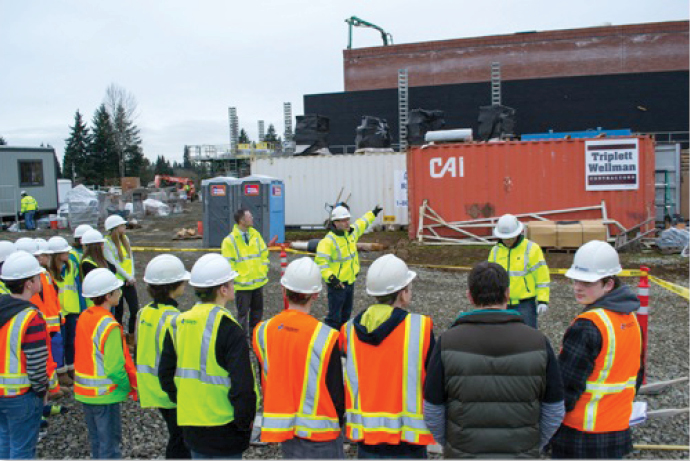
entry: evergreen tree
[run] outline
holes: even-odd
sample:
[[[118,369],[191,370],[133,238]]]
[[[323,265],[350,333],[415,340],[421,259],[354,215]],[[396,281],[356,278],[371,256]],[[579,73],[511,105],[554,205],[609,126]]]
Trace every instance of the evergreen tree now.
[[[241,129],[239,135],[238,143],[241,144],[249,144],[250,142],[248,135],[244,129]]]
[[[5,137],[0,136],[0,145],[7,145],[7,143],[5,139],[3,138]]]
[[[57,155],[55,151],[53,151],[54,161],[55,169],[57,178],[63,178],[62,172],[60,167],[60,163],[57,157]]]
[[[111,120],[104,104],[101,104],[94,114],[91,143],[88,158],[86,171],[84,176],[96,184],[105,185],[105,180],[119,177],[119,164],[114,133]]]
[[[266,142],[273,143],[278,142],[278,137],[275,128],[273,124],[270,124],[264,137],[264,141]]]
[[[65,139],[66,145],[63,160],[63,166],[62,171],[65,177],[74,179],[72,176],[85,177],[85,171],[88,154],[90,146],[90,137],[89,130],[85,123],[78,109],[75,114],[74,126],[69,127],[71,131],[69,138]]]
[[[164,156],[158,156],[155,165],[154,170],[154,174],[159,175],[173,175],[173,169],[168,160],[166,160]]]
[[[112,117],[113,123],[113,131],[116,151],[120,162],[120,173],[124,176],[139,176],[144,157],[141,147],[142,142],[139,135],[140,131],[128,116],[125,107],[121,104],[116,107],[115,113]]]
[[[189,147],[185,146],[184,150],[183,159],[183,165],[182,165],[184,169],[193,169],[193,166],[190,157]]]

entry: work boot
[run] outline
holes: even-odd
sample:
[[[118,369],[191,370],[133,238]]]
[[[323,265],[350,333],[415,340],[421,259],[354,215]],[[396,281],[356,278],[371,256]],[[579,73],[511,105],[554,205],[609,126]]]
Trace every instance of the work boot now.
[[[67,373],[70,379],[73,381],[75,380],[75,373],[74,369],[71,369],[67,371]]]
[[[60,386],[68,387],[73,386],[74,383],[72,378],[69,376],[69,372],[70,371],[62,373],[58,373],[58,380],[60,384]]]
[[[43,417],[46,418],[66,413],[70,410],[66,406],[60,405],[44,405],[43,410]]]

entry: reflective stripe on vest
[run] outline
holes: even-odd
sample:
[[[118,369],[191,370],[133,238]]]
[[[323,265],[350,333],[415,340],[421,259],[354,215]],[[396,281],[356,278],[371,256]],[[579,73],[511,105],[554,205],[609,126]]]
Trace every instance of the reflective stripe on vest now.
[[[5,282],[0,281],[0,294],[10,294],[10,292],[6,287],[4,283]]]
[[[194,305],[191,310],[177,316],[177,328],[174,343],[177,354],[175,377],[175,383],[178,391],[177,408],[178,422],[180,426],[217,426],[224,425],[234,420],[234,407],[227,397],[232,383],[227,371],[219,363],[215,353],[220,324],[225,317],[239,327],[229,311],[217,305],[203,303]]]
[[[422,397],[423,393],[422,371],[424,366],[424,341],[429,332],[425,331],[423,317],[416,314],[408,314],[404,322],[405,336],[403,352],[402,393],[402,412],[396,414],[377,411],[366,411],[361,408],[361,391],[359,382],[356,343],[356,335],[353,319],[345,325],[347,345],[346,374],[345,379],[350,397],[349,402],[352,407],[346,409],[348,437],[355,441],[365,440],[365,434],[371,432],[382,432],[395,435],[399,434],[401,440],[411,444],[432,443],[432,437],[424,422]]]
[[[247,230],[249,243],[256,242],[256,249],[250,247],[250,243],[245,245],[247,251],[257,251],[257,253],[241,253],[237,238],[238,227],[236,225],[233,230],[227,237],[235,251],[235,257],[227,256],[226,252],[223,253],[240,275],[234,281],[236,288],[240,290],[247,290],[256,289],[264,285],[268,282],[266,271],[267,262],[262,261],[263,256],[268,250],[259,233],[253,229]]]
[[[16,396],[24,394],[30,389],[31,385],[26,369],[25,358],[21,349],[22,334],[26,329],[29,322],[39,313],[36,308],[31,307],[23,310],[16,315],[1,329],[5,331],[5,341],[1,347],[4,352],[0,366],[0,396]]]
[[[76,280],[77,272],[71,262],[66,262],[67,267],[62,281],[55,280],[55,282],[58,287],[58,294],[62,312],[66,314],[76,314],[80,313],[79,293]]]
[[[124,245],[120,245],[123,256],[120,261],[118,250],[110,235],[105,238],[105,244],[108,245],[109,252],[119,261],[120,265],[125,272],[131,277],[133,272],[133,262],[130,254],[128,254]],[[120,274],[116,272],[116,276],[121,280],[125,281],[126,279]],[[122,237],[128,241],[128,237],[126,235]]]
[[[337,340],[337,332],[321,322],[317,322],[308,344],[308,354],[305,358],[304,367],[304,372],[299,403],[294,412],[288,413],[275,413],[276,408],[270,409],[264,401],[264,411],[262,423],[262,440],[266,437],[265,433],[282,433],[286,440],[292,437],[292,433],[296,436],[314,441],[334,440],[340,432],[340,425],[336,415],[330,416],[318,413],[321,406],[319,402],[321,398],[329,398],[329,395],[320,395],[320,387],[324,384],[326,370],[324,366]],[[256,331],[256,338],[265,379],[272,379],[268,362],[268,344],[267,327],[272,321],[268,321],[261,324]]]
[[[112,330],[117,328],[117,322],[113,319],[107,316],[103,316],[99,321],[92,337],[93,351],[92,357],[94,362],[95,375],[88,375],[77,372],[75,375],[75,384],[93,392],[98,396],[106,395],[114,390],[115,383],[106,376],[104,362],[103,347],[104,349],[104,342],[108,335]]]
[[[137,362],[136,366],[139,398],[142,408],[172,408],[176,406],[162,389],[158,376],[162,345],[165,338],[166,325],[170,324],[173,339],[176,330],[172,326],[179,314],[177,310],[168,306],[151,304],[139,311],[137,326]],[[158,316],[156,324],[150,323],[155,321]]]
[[[614,327],[609,317],[600,309],[596,309],[591,312],[599,317],[604,324],[606,328],[608,340],[608,346],[605,352],[605,358],[604,367],[600,372],[597,380],[587,380],[586,385],[585,392],[592,394],[592,398],[585,407],[584,418],[584,429],[592,432],[595,428],[598,406],[602,398],[607,395],[619,393],[628,388],[634,388],[636,381],[636,376],[631,377],[628,381],[621,383],[605,383],[611,371],[614,361],[616,349],[616,336]]]
[[[580,431],[595,433],[609,432],[625,430],[629,427],[629,419],[635,394],[635,387],[640,364],[641,344],[641,332],[634,314],[622,314],[596,308],[579,315],[576,319],[586,319],[595,324],[602,337],[602,347],[595,360],[595,367],[586,382],[585,389],[572,410],[566,413],[563,424]]]
[[[229,376],[214,376],[210,375],[206,372],[209,349],[211,345],[211,341],[214,331],[214,325],[216,317],[220,313],[221,309],[216,306],[209,312],[203,335],[200,351],[200,370],[177,367],[174,375],[179,378],[198,380],[205,383],[230,387],[231,383]]]

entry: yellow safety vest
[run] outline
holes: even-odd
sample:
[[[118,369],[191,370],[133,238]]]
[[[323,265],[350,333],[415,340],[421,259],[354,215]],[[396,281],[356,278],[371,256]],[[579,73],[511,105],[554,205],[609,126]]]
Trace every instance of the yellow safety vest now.
[[[0,279],[0,294],[10,294],[10,292],[2,281]]]
[[[249,244],[246,243],[238,226],[235,225],[232,232],[223,240],[221,251],[222,256],[228,259],[232,267],[239,275],[234,280],[235,289],[239,291],[248,290],[253,290],[263,286],[268,282],[267,276],[270,264],[268,254],[268,249],[260,233],[253,228],[248,229],[249,238],[248,236]]]
[[[133,260],[132,255],[127,253],[125,245],[120,245],[123,256],[123,260],[119,260],[117,247],[109,234],[105,239],[105,244],[108,245],[109,250],[114,256],[116,258],[120,261],[120,265],[129,276],[131,277],[133,273]],[[120,274],[116,273],[117,278],[123,281],[128,280]],[[127,236],[125,234],[124,238],[129,241]]]
[[[80,314],[80,307],[79,296],[76,278],[78,273],[78,270],[71,261],[67,261],[67,271],[66,269],[62,282],[56,279],[54,280],[58,288],[58,294],[61,307],[61,311],[64,315],[71,314]]]
[[[170,400],[167,394],[161,387],[158,377],[159,364],[166,333],[171,327],[173,340],[175,336],[177,315],[181,314],[178,309],[170,305],[150,303],[138,312],[136,345],[137,343],[136,362],[138,393],[142,408],[154,407],[159,408],[175,408],[176,404]]]
[[[228,394],[231,383],[228,372],[219,365],[215,353],[218,329],[222,318],[226,317],[237,323],[228,309],[212,304],[197,304],[189,311],[180,314],[177,318],[177,327],[174,340],[177,356],[177,365],[174,379],[177,387],[178,425],[183,426],[222,426],[234,420],[234,409],[228,398]]]
[[[499,264],[507,271],[510,278],[510,305],[518,304],[521,300],[537,297],[537,303],[548,303],[550,292],[550,273],[541,249],[538,244],[524,238],[515,248],[508,248],[500,242],[494,246],[489,255],[488,261]]]
[[[340,236],[332,231],[327,234],[325,238],[320,241],[317,247],[317,253],[315,258],[315,262],[320,268],[323,279],[327,282],[331,275],[335,275],[341,282],[354,283],[360,269],[360,265],[356,243],[366,230],[375,221],[375,215],[370,211],[354,223],[353,229]]]
[[[37,201],[31,196],[27,195],[21,199],[21,208],[19,212],[24,213],[28,211],[34,211],[38,209]]]

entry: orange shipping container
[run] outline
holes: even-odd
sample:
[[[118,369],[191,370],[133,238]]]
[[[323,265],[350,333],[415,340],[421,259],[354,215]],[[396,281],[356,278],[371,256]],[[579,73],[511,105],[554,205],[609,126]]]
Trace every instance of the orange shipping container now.
[[[647,219],[654,210],[654,143],[650,137],[626,137],[619,138],[521,141],[433,145],[411,148],[408,155],[409,238],[416,237],[420,207],[424,201],[447,222],[462,221],[499,216],[506,213],[518,214],[599,205],[604,199],[609,218],[617,220],[628,229]],[[601,212],[597,210],[549,216],[554,220],[565,219],[569,220],[600,219]],[[440,235],[459,236],[453,231],[439,231]],[[611,231],[614,236],[618,231],[611,225]]]

